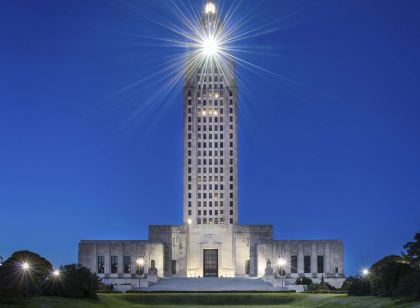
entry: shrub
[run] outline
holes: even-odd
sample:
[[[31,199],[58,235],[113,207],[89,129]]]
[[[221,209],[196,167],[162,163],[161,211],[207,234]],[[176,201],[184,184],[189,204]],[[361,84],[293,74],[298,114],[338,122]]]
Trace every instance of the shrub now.
[[[71,265],[66,265],[61,268],[61,272],[60,279],[56,280],[49,280],[49,283],[44,290],[44,295],[50,295],[66,297],[77,298],[97,298],[96,292],[101,286],[100,280],[97,275],[93,273],[85,267],[73,264]]]
[[[305,277],[301,277],[297,278],[297,279],[295,283],[297,285],[311,285],[313,283],[312,279]]]
[[[362,296],[371,295],[372,291],[372,285],[370,280],[362,277],[357,276],[355,277],[350,277],[346,280],[345,284],[345,288],[347,288],[348,294],[351,295]]]

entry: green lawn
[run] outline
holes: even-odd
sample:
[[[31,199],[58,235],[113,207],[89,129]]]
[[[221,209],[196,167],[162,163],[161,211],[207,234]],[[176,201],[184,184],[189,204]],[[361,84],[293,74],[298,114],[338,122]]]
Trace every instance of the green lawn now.
[[[141,308],[154,307],[168,308],[193,307],[233,307],[250,307],[254,308],[271,307],[405,307],[420,307],[420,302],[415,303],[398,305],[390,299],[371,297],[353,297],[341,294],[293,294],[259,293],[215,293],[207,294],[201,293],[185,294],[179,293],[175,294],[167,293],[161,294],[99,294],[99,300],[77,300],[49,297],[44,297],[19,301],[13,300],[5,301],[0,300],[0,308],[10,307],[11,308],[25,307],[36,308],[89,308],[106,307],[110,308],[119,307],[137,307]]]

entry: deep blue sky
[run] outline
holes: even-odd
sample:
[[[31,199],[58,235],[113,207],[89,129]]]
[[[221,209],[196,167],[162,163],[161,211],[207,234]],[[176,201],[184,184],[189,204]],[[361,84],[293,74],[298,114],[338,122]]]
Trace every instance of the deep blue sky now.
[[[279,19],[272,27],[278,30],[242,43],[249,47],[258,47],[259,54],[246,55],[247,60],[296,81],[291,82],[265,74],[253,74],[240,67],[239,162],[239,221],[243,224],[273,224],[276,239],[343,239],[345,244],[346,272],[350,274],[388,254],[399,254],[402,246],[420,229],[420,1],[357,0],[351,1],[280,0],[262,1],[247,0],[239,7],[238,15],[247,12],[254,5],[251,24],[257,26]],[[147,224],[182,224],[182,100],[180,83],[161,101],[149,101],[162,87],[161,74],[122,92],[114,92],[170,64],[170,56],[181,50],[154,46],[140,36],[171,37],[171,32],[154,22],[171,19],[168,1],[23,1],[5,0],[0,2],[0,253],[4,258],[17,249],[31,249],[50,259],[56,265],[77,261],[77,242],[82,239],[147,239]],[[154,105],[145,112],[141,109],[150,103]]]

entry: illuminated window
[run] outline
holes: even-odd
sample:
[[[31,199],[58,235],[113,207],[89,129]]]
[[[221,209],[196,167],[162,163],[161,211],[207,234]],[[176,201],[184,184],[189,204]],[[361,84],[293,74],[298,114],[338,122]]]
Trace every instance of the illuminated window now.
[[[308,256],[304,256],[304,273],[311,273],[311,265],[310,258],[312,257]]]
[[[111,256],[111,273],[118,273],[118,256]]]
[[[104,273],[104,256],[98,256],[97,272],[100,273]]]
[[[291,256],[291,273],[297,273],[297,256]]]
[[[124,273],[130,273],[131,271],[131,257],[129,256],[124,256]]]
[[[317,256],[317,272],[320,273],[324,273],[324,256]]]

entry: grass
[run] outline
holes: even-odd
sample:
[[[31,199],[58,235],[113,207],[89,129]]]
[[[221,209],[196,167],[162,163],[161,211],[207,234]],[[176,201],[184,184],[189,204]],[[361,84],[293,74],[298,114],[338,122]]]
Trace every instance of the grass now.
[[[213,308],[220,307],[230,308],[247,307],[254,308],[273,307],[321,307],[325,308],[334,307],[399,307],[403,308],[414,307],[420,308],[420,302],[401,304],[386,298],[368,297],[354,297],[343,294],[296,294],[256,293],[201,293],[185,294],[179,293],[139,294],[99,294],[98,300],[69,299],[53,297],[44,297],[20,300],[0,300],[0,308],[70,308],[97,308],[101,307],[114,308],[124,308],[128,307],[147,308],[158,307],[162,308],[201,307]]]

